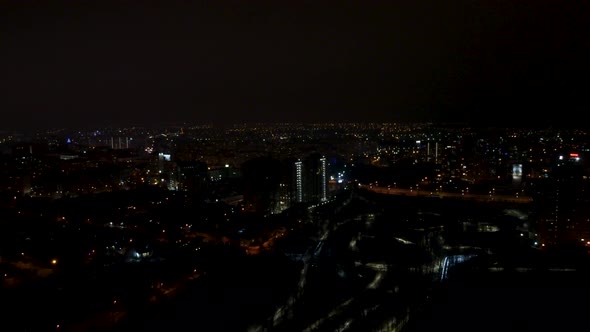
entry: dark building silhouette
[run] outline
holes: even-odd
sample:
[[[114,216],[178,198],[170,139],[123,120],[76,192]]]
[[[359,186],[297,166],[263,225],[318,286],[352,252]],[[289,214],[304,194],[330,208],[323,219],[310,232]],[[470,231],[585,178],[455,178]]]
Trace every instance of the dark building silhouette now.
[[[549,246],[575,243],[585,245],[590,244],[590,208],[589,186],[586,179],[588,175],[583,163],[575,153],[570,156],[561,157],[553,168],[549,178],[539,184],[537,201],[539,214],[538,219],[540,236],[542,245]]]
[[[38,143],[17,143],[12,148],[12,155],[14,158],[23,159],[28,158],[39,157],[45,155],[48,151],[47,145]]]
[[[281,164],[279,160],[269,157],[258,157],[245,162],[242,167],[243,194],[246,205],[251,212],[264,213],[269,212],[274,206],[278,200],[278,194],[280,186],[281,172]]]
[[[185,191],[197,191],[203,188],[207,182],[207,166],[204,162],[198,161],[181,161],[177,162],[178,169],[179,189]]]

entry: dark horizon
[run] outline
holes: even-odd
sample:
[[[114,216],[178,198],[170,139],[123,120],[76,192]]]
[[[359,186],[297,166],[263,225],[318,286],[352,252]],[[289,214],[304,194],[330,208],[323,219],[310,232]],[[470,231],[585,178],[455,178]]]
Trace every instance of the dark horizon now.
[[[557,123],[553,122],[521,124],[490,123],[474,122],[448,121],[393,121],[389,122],[381,121],[254,121],[232,122],[194,122],[182,121],[172,122],[152,123],[95,123],[82,125],[60,126],[45,126],[12,128],[0,127],[0,132],[17,133],[25,134],[25,136],[47,131],[72,131],[105,129],[130,128],[163,129],[167,128],[208,126],[219,129],[230,128],[238,126],[246,126],[250,127],[258,125],[272,126],[277,125],[277,126],[290,124],[297,125],[317,125],[338,124],[342,125],[351,124],[393,124],[404,125],[427,124],[435,127],[448,128],[469,128],[477,130],[503,130],[507,129],[554,130],[590,130],[590,125],[585,123]]]
[[[395,124],[404,126],[406,125],[427,124],[431,126],[443,128],[461,128],[477,130],[504,130],[508,129],[523,130],[580,130],[585,131],[590,129],[590,126],[583,124],[564,124],[546,123],[511,125],[482,123],[454,122],[448,121],[442,122],[412,121],[382,122],[378,121],[371,122],[351,121],[334,122],[320,121],[299,122],[279,121],[274,122],[253,121],[251,122],[217,123],[210,122],[206,123],[188,122],[172,122],[157,124],[141,124],[137,123],[121,124],[90,124],[78,126],[55,126],[20,128],[12,128],[0,127],[0,133],[18,133],[28,136],[44,132],[58,131],[69,132],[82,131],[89,130],[133,128],[143,128],[153,130],[159,130],[169,128],[178,128],[182,127],[186,128],[203,126],[218,129],[226,129],[241,126],[253,127],[257,125],[272,126],[277,126],[290,124],[297,125],[318,125],[337,124],[341,125],[354,124]]]

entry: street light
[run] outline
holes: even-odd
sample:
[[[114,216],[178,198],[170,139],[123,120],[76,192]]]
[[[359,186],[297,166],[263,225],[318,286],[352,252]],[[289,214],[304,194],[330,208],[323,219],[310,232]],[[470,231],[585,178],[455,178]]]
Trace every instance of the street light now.
[[[116,311],[115,305],[117,304],[117,300],[115,298],[113,301],[113,307],[111,311],[111,327],[114,328],[115,322],[115,309]]]

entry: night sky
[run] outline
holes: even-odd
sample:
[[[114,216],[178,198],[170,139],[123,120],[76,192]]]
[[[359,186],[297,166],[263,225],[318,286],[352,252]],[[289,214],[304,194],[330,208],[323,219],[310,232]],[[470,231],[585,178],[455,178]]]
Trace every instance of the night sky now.
[[[217,123],[295,121],[468,121],[479,124],[519,125],[534,124],[579,124],[590,107],[590,1],[540,0],[387,1],[331,2],[309,1],[208,1],[204,2],[172,1],[19,1],[0,2],[0,129],[117,125],[153,125],[177,122]]]

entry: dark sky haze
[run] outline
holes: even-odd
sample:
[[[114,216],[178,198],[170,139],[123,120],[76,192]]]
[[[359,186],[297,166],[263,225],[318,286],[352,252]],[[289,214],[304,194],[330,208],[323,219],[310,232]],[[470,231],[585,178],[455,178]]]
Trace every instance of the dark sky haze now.
[[[579,124],[590,108],[590,1],[544,0],[357,1],[205,1],[20,1],[0,2],[0,129],[117,125],[153,125],[166,122],[198,122],[229,123],[249,121],[470,121],[481,124],[494,123],[508,126],[532,123]]]

